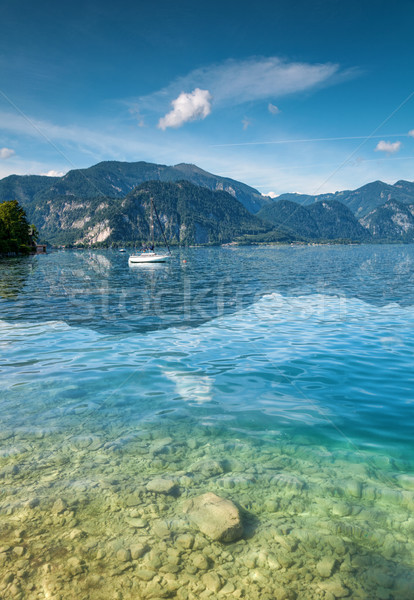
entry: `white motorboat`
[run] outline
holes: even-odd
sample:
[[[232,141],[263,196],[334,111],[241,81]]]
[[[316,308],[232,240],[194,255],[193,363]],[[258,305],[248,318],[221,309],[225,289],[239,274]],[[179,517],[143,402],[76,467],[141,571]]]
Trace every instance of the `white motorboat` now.
[[[136,255],[131,255],[128,260],[129,264],[148,263],[156,263],[167,262],[172,257],[169,255],[159,254],[154,251],[144,252]]]
[[[171,254],[165,234],[161,223],[152,197],[150,199],[150,222],[151,244],[149,248],[145,248],[141,253],[129,256],[128,263],[129,265],[155,263],[163,263],[169,261],[171,257]],[[154,211],[157,218],[158,223],[164,238],[165,243],[168,249],[169,254],[158,254],[154,249],[154,222],[153,215]]]

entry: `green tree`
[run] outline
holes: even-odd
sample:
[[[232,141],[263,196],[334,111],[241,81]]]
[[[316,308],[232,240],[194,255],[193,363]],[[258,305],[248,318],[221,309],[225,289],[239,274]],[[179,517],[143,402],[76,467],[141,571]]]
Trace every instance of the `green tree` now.
[[[17,253],[29,253],[31,249],[31,240],[29,234],[29,226],[24,209],[20,206],[17,200],[13,200],[0,203],[0,253],[16,252]]]

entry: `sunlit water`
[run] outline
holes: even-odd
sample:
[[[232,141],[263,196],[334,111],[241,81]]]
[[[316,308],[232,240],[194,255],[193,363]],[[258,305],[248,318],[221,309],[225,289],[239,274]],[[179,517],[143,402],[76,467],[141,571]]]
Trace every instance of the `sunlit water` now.
[[[197,598],[326,599],[342,598],[412,600],[414,585],[413,358],[414,246],[357,247],[188,249],[177,252],[170,264],[128,266],[127,255],[112,251],[56,252],[34,258],[3,260],[0,264],[0,420],[0,594],[2,598],[100,599]],[[183,502],[208,491],[233,501],[241,510],[244,527],[243,539],[227,544],[212,541],[196,530],[183,512]],[[176,483],[173,494],[148,492],[146,485],[158,476]]]

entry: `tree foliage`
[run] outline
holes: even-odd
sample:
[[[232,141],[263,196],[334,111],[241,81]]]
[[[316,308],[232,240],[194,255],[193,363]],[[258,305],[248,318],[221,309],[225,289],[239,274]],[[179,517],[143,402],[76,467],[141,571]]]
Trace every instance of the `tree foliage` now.
[[[11,201],[5,201],[0,203],[0,253],[8,253],[12,252],[19,253],[29,253],[31,249],[31,239],[29,233],[29,226],[24,209],[20,205],[16,199]]]

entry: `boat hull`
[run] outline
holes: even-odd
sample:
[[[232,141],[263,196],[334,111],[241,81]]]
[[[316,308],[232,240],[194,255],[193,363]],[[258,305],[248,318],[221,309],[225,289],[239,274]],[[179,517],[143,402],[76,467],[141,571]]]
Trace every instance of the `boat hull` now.
[[[157,263],[166,262],[170,260],[170,255],[161,255],[154,253],[142,253],[144,254],[130,256],[128,260],[129,264]]]

